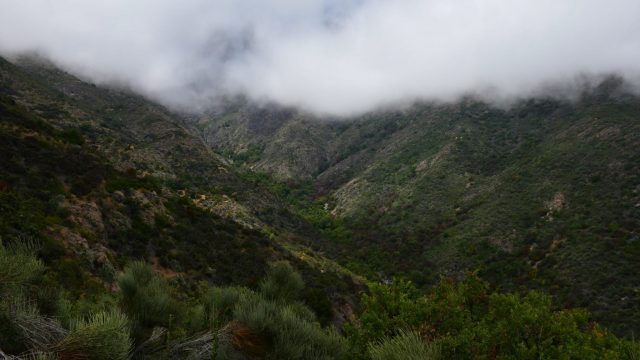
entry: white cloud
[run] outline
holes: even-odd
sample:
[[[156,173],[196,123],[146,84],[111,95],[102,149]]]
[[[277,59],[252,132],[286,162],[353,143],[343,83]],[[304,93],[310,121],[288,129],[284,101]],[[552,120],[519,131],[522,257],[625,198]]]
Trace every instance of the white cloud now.
[[[488,89],[501,96],[522,96],[549,82],[570,79],[579,74],[619,73],[635,79],[640,73],[640,2],[636,0],[252,0],[120,0],[100,1],[78,0],[0,0],[0,51],[7,53],[37,50],[67,69],[98,82],[125,82],[138,91],[169,105],[195,109],[207,108],[219,96],[242,93],[256,100],[277,102],[321,113],[345,115],[371,110],[377,107],[419,99],[449,100],[468,92]]]

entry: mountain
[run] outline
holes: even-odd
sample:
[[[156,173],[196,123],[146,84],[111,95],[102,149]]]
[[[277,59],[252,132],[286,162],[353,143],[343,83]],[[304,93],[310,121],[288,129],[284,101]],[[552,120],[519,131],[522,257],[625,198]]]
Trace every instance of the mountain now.
[[[503,109],[468,98],[452,104],[419,103],[402,109],[382,111],[351,119],[328,119],[275,105],[258,105],[236,98],[202,115],[178,113],[122,88],[95,85],[71,75],[40,58],[26,57],[0,63],[0,359],[366,359],[480,359],[507,358],[636,359],[640,345],[631,338],[639,322],[638,256],[639,186],[638,130],[639,99],[625,91],[624,81],[612,77],[573,102],[544,98],[524,100]]]
[[[599,321],[625,335],[640,331],[640,262],[640,123],[640,98],[629,92],[623,79],[612,76],[583,89],[576,99],[566,100],[550,97],[523,99],[502,108],[470,98],[449,104],[420,103],[398,110],[381,111],[350,119],[325,119],[274,105],[258,106],[240,100],[194,120],[192,127],[215,151],[241,167],[266,173],[304,191],[302,207],[321,208],[348,229],[348,236],[341,230],[333,242],[317,242],[312,246],[340,259],[341,263],[374,279],[398,274],[426,287],[435,283],[440,275],[459,276],[468,270],[480,270],[480,275],[506,290],[537,288],[552,292],[559,306],[588,307]]]
[[[322,304],[326,322],[334,317],[332,309],[352,308],[357,292],[364,287],[361,280],[330,260],[302,245],[322,240],[322,235],[310,224],[289,210],[289,206],[268,190],[253,183],[213,152],[183,124],[183,117],[129,92],[95,86],[70,75],[41,60],[26,57],[13,64],[0,58],[0,148],[3,155],[0,160],[0,233],[6,243],[18,238],[28,238],[37,243],[42,243],[41,254],[53,271],[51,275],[73,290],[74,296],[90,296],[96,288],[113,288],[119,271],[131,260],[142,259],[153,263],[155,268],[170,277],[178,277],[193,287],[199,280],[221,285],[256,285],[272,261],[287,260],[301,272],[309,285],[306,297],[315,304]]]

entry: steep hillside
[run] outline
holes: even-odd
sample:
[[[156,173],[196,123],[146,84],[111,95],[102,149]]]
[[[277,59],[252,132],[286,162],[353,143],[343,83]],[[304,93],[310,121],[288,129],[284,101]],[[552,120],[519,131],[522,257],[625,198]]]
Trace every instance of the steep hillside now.
[[[231,101],[223,107],[206,115],[195,118],[192,126],[211,147],[232,161],[249,164],[252,169],[269,173],[280,179],[309,179],[328,165],[332,158],[326,146],[335,136],[334,130],[325,122],[300,114],[297,110],[271,105],[260,107],[240,99]]]
[[[173,112],[128,92],[91,85],[39,60],[23,59],[13,64],[0,59],[0,216],[0,359],[358,359],[477,359],[508,358],[637,359],[639,344],[615,335],[592,321],[588,311],[563,307],[586,304],[621,334],[636,326],[635,265],[631,258],[637,254],[636,217],[625,205],[638,192],[621,190],[597,212],[587,200],[633,181],[636,137],[628,117],[636,113],[635,98],[586,98],[579,112],[574,105],[546,101],[529,103],[505,112],[473,101],[450,106],[422,105],[402,112],[373,114],[357,121],[333,122],[307,118],[293,110],[239,105],[203,118]],[[597,232],[592,217],[599,216],[613,233]],[[543,292],[523,290],[538,286],[556,292],[556,304]],[[330,259],[339,259],[348,267],[383,283],[368,281]],[[411,278],[422,290],[401,278],[388,279],[391,274]],[[586,272],[583,259],[602,273]],[[617,162],[603,163],[615,149]],[[630,282],[612,284],[612,275]],[[521,198],[539,206],[518,205]],[[223,127],[214,116],[227,117]],[[481,280],[474,268],[494,284]],[[588,185],[578,181],[587,172]],[[587,168],[566,172],[577,164]],[[580,243],[572,236],[586,234]],[[613,226],[608,217],[619,216]],[[583,292],[568,293],[579,286]]]
[[[5,243],[12,243],[24,238],[37,243],[54,279],[62,284],[72,297],[100,296],[102,291],[113,289],[117,273],[131,260],[144,259],[169,278],[181,279],[185,287],[193,289],[202,280],[215,284],[256,285],[272,260],[288,260],[301,272],[310,286],[305,296],[312,305],[321,309],[326,322],[333,317],[332,307],[349,308],[361,286],[356,278],[329,260],[300,245],[322,239],[322,235],[303,219],[288,211],[288,206],[268,190],[247,180],[209,150],[200,139],[190,134],[181,123],[180,117],[135,95],[88,84],[46,64],[25,58],[16,65],[0,59],[0,203],[0,235]]]
[[[315,119],[295,111],[270,108],[259,109],[240,103],[198,120],[197,127],[215,150],[240,164],[309,189],[304,196],[310,206],[323,209],[336,220],[346,223],[349,232],[341,231],[336,241],[316,243],[319,248],[340,258],[344,264],[373,276],[403,275],[422,285],[433,284],[441,274],[457,276],[467,269],[480,269],[482,275],[505,289],[543,288],[553,293],[559,306],[584,306],[593,311],[597,319],[625,334],[640,330],[640,262],[640,115],[640,99],[625,92],[624,81],[611,77],[571,102],[548,98],[525,99],[504,110],[470,99],[451,105],[419,104],[402,110],[374,113],[359,118],[339,121]]]

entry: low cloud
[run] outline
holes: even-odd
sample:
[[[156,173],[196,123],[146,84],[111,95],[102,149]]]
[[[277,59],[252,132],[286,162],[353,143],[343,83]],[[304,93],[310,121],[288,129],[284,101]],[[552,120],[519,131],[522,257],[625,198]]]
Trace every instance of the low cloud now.
[[[124,83],[142,94],[179,109],[198,111],[208,108],[220,98],[242,94],[257,102],[274,102],[328,115],[351,115],[387,106],[419,100],[453,100],[462,95],[474,92],[502,98],[525,97],[548,83],[570,81],[580,75],[620,74],[633,82],[640,78],[640,3],[636,0],[349,0],[120,0],[100,1],[78,0],[0,0],[0,52],[5,55],[36,51],[71,72],[99,83]]]

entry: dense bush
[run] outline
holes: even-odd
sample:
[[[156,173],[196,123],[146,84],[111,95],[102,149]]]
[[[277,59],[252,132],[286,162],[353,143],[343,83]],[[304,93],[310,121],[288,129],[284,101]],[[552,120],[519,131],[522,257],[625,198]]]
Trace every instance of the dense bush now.
[[[171,289],[166,282],[157,274],[153,270],[150,265],[143,262],[133,262],[125,268],[124,273],[119,277],[118,282],[121,292],[121,305],[125,312],[141,326],[153,327],[154,326],[168,326],[172,316],[176,318],[177,306],[171,295]]]
[[[213,289],[205,296],[209,317],[218,318],[216,324],[227,323],[222,329],[217,354],[222,358],[231,358],[238,352],[247,356],[269,359],[331,359],[342,358],[346,349],[344,339],[334,331],[323,329],[317,321],[314,313],[307,307],[298,301],[304,286],[302,279],[287,262],[277,262],[272,265],[266,276],[260,284],[258,293],[245,288],[230,287]]]
[[[44,316],[38,309],[38,299],[29,298],[29,292],[21,290],[45,269],[30,245],[18,244],[9,249],[0,245],[0,290],[3,296],[0,300],[0,350],[15,354],[24,353],[32,357],[52,359],[113,359],[144,358],[165,359],[188,358],[218,359],[252,356],[267,359],[342,359],[346,351],[345,339],[333,330],[322,328],[311,310],[298,300],[304,287],[302,279],[287,262],[274,263],[256,291],[240,287],[218,287],[209,289],[200,297],[186,299],[178,297],[175,286],[155,272],[151,266],[143,262],[134,262],[126,266],[118,281],[120,292],[114,295],[118,298],[106,302],[118,304],[120,309],[104,311],[103,306],[80,301],[73,303],[63,298],[57,303],[57,317]]]
[[[522,295],[491,292],[487,283],[470,273],[460,284],[444,279],[426,295],[419,294],[409,283],[399,282],[391,286],[374,285],[371,294],[363,297],[364,310],[360,318],[360,324],[351,329],[353,348],[363,348],[369,340],[382,341],[391,336],[400,336],[398,342],[386,342],[373,348],[379,353],[387,348],[409,346],[415,338],[408,337],[403,331],[412,331],[420,336],[426,344],[435,342],[439,345],[444,358],[463,359],[625,359],[638,350],[635,344],[626,342],[610,334],[589,320],[588,312],[581,310],[553,310],[549,296],[535,291]]]
[[[96,314],[85,320],[77,320],[73,322],[69,333],[59,344],[54,347],[54,351],[59,354],[63,358],[89,358],[97,360],[123,360],[128,359],[131,349],[132,344],[129,334],[129,326],[127,316],[116,312],[108,313],[102,312]]]
[[[4,246],[0,237],[0,293],[3,297],[8,296],[10,292],[15,292],[39,275],[44,271],[44,265],[40,260],[35,257],[35,249],[32,243],[28,241],[24,242],[16,242],[9,246]]]
[[[280,262],[273,264],[256,290],[240,287],[216,287],[188,296],[179,296],[175,285],[158,274],[146,263],[134,262],[126,266],[118,281],[120,292],[115,294],[104,293],[106,299],[101,303],[77,301],[73,303],[63,297],[54,308],[55,316],[46,315],[40,310],[45,307],[42,298],[34,297],[31,285],[46,268],[35,256],[35,248],[27,242],[16,241],[11,247],[0,245],[0,349],[11,354],[27,354],[32,357],[55,359],[77,358],[88,359],[176,359],[183,358],[211,359],[362,359],[637,359],[640,351],[637,344],[616,337],[589,320],[589,316],[585,310],[554,310],[549,296],[533,291],[523,295],[492,292],[487,283],[470,273],[462,282],[443,280],[426,295],[405,281],[396,281],[391,285],[371,285],[371,291],[362,298],[363,308],[358,321],[348,326],[344,336],[319,324],[314,313],[300,301],[304,285],[301,277],[288,263]],[[105,311],[107,304],[119,304],[119,308]]]
[[[257,355],[262,355],[267,359],[337,359],[342,357],[346,350],[344,340],[335,332],[322,329],[315,320],[315,316],[309,309],[298,303],[290,304],[283,304],[276,301],[266,299],[259,294],[253,294],[239,302],[234,311],[234,317],[240,327],[246,327],[249,333],[255,335],[262,347],[250,351]],[[239,339],[237,330],[233,334],[238,344],[243,345],[243,341]],[[250,344],[254,345],[257,341],[251,341]]]
[[[294,271],[290,264],[286,262],[278,262],[271,266],[267,274],[260,284],[260,291],[266,298],[276,300],[291,301],[298,300],[304,287],[304,283],[300,274]]]

